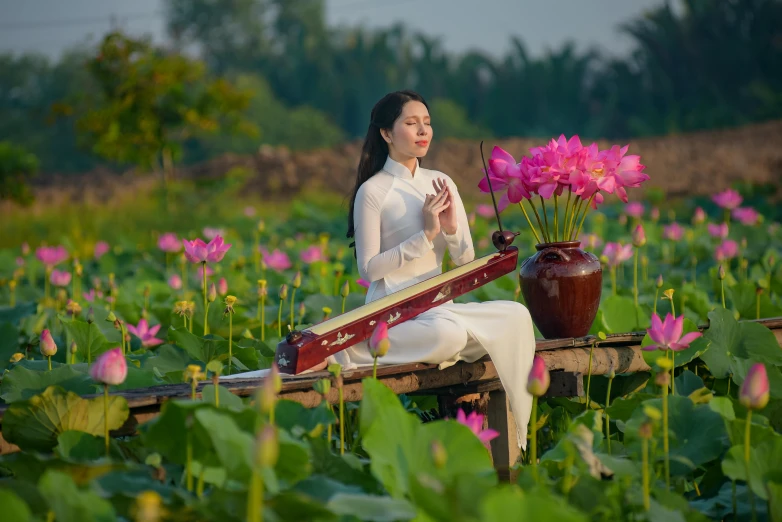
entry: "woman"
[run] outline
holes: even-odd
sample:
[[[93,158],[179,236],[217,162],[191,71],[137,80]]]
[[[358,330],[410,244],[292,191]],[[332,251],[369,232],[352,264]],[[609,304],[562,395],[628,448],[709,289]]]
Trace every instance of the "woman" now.
[[[476,258],[467,216],[456,186],[450,177],[438,171],[422,168],[418,159],[427,154],[433,135],[428,106],[420,95],[411,91],[398,91],[386,95],[373,108],[362,151],[348,219],[348,238],[355,237],[355,253],[360,277],[371,282],[366,297],[367,303],[442,273],[442,262],[446,247],[457,267]],[[437,364],[443,369],[461,360],[471,362],[489,354],[495,365],[516,419],[519,446],[525,447],[532,400],[525,387],[534,356],[535,342],[532,322],[527,308],[514,301],[495,301],[479,303],[454,303],[452,299],[388,330],[391,349],[381,361],[385,364],[419,362]],[[329,357],[329,362],[338,362],[346,368],[373,364],[365,341]]]

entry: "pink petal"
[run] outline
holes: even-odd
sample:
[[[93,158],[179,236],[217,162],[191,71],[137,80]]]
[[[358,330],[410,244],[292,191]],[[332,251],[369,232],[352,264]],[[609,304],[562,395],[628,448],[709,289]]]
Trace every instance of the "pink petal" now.
[[[152,337],[156,336],[161,327],[161,325],[159,324],[149,328],[148,333],[148,335]]]
[[[499,432],[495,430],[491,429],[482,430],[478,435],[479,440],[484,444],[490,441],[499,436]]]
[[[665,344],[665,339],[663,333],[663,325],[660,318],[657,314],[654,314],[651,319],[651,328],[647,330],[647,332],[653,341],[658,344]]]
[[[156,338],[146,338],[142,343],[142,345],[148,347],[153,346],[157,346],[164,343],[164,341]]]
[[[676,342],[680,342],[680,338],[682,337],[684,316],[685,315],[681,314],[674,320],[673,329],[671,332],[671,336],[669,337],[669,341]]]
[[[126,327],[128,332],[136,336],[137,337],[141,338],[135,326],[131,325],[132,324],[127,324]]]
[[[512,164],[516,163],[516,162],[512,155],[500,147],[495,145],[492,150],[491,159],[502,160],[508,163]]]
[[[148,333],[149,329],[146,319],[142,318],[139,322],[137,326],[138,333],[141,338],[145,337]]]
[[[688,345],[694,341],[696,339],[702,336],[702,332],[691,332],[686,334],[677,342],[680,344]]]

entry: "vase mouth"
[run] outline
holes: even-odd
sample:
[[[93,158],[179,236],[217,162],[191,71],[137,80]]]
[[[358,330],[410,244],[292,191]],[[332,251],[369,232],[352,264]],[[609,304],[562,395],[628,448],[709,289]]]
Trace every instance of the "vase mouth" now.
[[[540,243],[535,245],[536,250],[540,251],[544,249],[552,247],[561,248],[580,248],[581,240],[575,240],[573,241],[564,241],[556,242]]]

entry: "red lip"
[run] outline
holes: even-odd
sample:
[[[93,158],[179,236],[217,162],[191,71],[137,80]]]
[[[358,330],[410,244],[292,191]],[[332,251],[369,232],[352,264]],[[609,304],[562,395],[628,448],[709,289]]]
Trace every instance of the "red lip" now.
[[[415,142],[417,145],[424,146],[428,144],[428,141],[426,140],[422,140],[424,141],[419,141]]]

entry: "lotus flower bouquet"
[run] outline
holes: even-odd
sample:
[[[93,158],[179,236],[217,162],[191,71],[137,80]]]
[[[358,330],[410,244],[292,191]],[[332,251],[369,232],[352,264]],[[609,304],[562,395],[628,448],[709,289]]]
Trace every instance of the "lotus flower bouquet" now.
[[[518,203],[537,241],[535,254],[523,262],[519,272],[520,286],[534,323],[546,339],[581,337],[588,333],[596,315],[602,290],[602,268],[597,256],[580,249],[579,237],[588,212],[603,203],[607,194],[616,194],[624,203],[628,202],[626,189],[639,186],[650,177],[643,173],[644,168],[638,155],[627,155],[628,146],[615,145],[600,151],[596,143],[584,147],[577,135],[569,139],[562,135],[543,146],[530,148],[531,156],[524,156],[517,162],[507,151],[495,146],[478,187],[482,191],[500,195],[496,210],[501,213],[509,204]]]
[[[557,139],[552,139],[547,145],[530,148],[531,157],[525,156],[518,162],[508,152],[497,146],[493,148],[488,167],[488,175],[482,178],[478,185],[481,192],[490,192],[489,181],[493,190],[500,195],[498,211],[502,212],[508,205],[518,203],[539,243],[546,243],[575,240],[579,235],[589,209],[595,209],[604,202],[606,194],[616,194],[624,203],[628,202],[626,189],[638,187],[650,177],[643,173],[645,166],[640,163],[640,155],[627,155],[628,146],[613,145],[609,149],[599,150],[596,143],[584,147],[577,135],[569,139],[562,135]],[[524,203],[531,208],[537,227],[533,223]],[[549,221],[549,211],[553,202],[553,219]],[[560,199],[565,199],[563,206]]]

